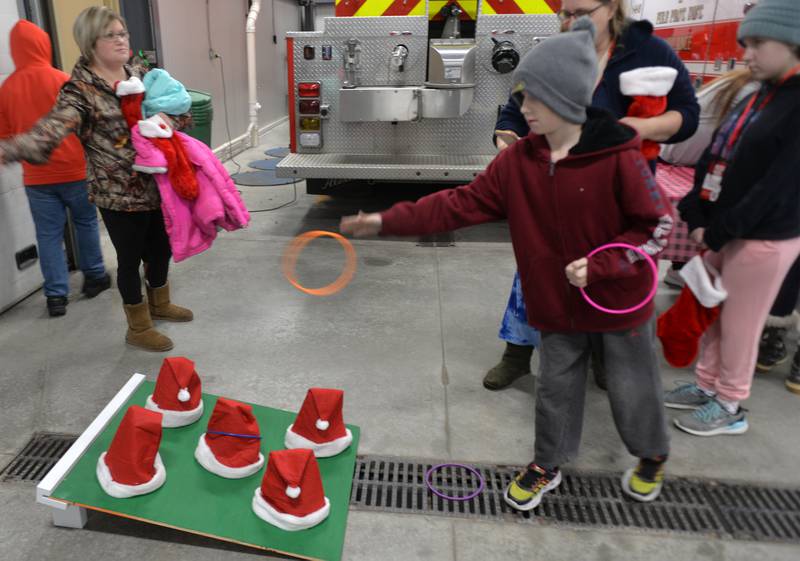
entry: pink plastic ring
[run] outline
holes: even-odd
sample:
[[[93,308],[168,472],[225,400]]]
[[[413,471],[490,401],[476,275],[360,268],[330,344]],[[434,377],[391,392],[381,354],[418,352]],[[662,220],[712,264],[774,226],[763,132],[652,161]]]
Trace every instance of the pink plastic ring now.
[[[658,285],[658,269],[656,264],[652,258],[641,249],[632,245],[625,243],[609,243],[595,249],[588,254],[587,258],[590,258],[599,252],[609,249],[619,248],[632,250],[642,256],[649,265],[653,275],[653,285],[649,293],[644,300],[635,306],[623,309],[615,309],[607,308],[598,304],[591,299],[581,286],[579,289],[584,299],[593,307],[603,312],[611,314],[626,314],[635,312],[647,305],[656,296]]]

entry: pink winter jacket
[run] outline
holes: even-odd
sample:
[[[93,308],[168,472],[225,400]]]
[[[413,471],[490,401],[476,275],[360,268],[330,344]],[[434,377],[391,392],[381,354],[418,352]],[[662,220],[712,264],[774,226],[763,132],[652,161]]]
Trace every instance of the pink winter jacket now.
[[[174,131],[182,142],[187,156],[195,168],[199,191],[196,200],[192,201],[181,198],[173,189],[166,173],[153,173],[161,195],[161,206],[174,260],[178,262],[204,251],[210,247],[217,236],[218,227],[231,232],[249,225],[250,215],[228,173],[207,145],[183,133]],[[150,140],[142,136],[136,124],[131,131],[133,145],[137,152],[136,168],[166,168],[167,164],[165,156]]]

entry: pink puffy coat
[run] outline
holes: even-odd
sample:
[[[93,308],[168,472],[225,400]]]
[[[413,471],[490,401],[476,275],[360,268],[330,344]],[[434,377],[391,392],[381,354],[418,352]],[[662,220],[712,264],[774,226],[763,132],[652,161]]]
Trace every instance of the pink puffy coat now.
[[[161,206],[174,260],[178,262],[204,251],[210,247],[216,237],[218,228],[231,231],[246,227],[249,223],[250,216],[229,174],[207,145],[181,132],[175,131],[175,135],[182,141],[187,156],[194,166],[199,188],[198,197],[193,201],[183,199],[174,191],[166,173],[153,173],[161,195]],[[136,168],[166,168],[167,162],[163,153],[148,139],[142,136],[136,124],[131,131],[133,145],[137,152]]]

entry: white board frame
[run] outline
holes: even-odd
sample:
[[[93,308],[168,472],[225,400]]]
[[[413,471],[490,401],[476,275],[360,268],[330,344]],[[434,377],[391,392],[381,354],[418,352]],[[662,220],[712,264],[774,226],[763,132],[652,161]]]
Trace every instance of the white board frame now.
[[[131,377],[110,401],[36,487],[36,502],[52,508],[52,512],[54,525],[73,528],[83,528],[87,520],[87,513],[85,508],[72,505],[64,501],[51,498],[51,494],[70,472],[96,439],[105,429],[111,420],[129,400],[134,393],[145,380],[145,375],[136,372]]]

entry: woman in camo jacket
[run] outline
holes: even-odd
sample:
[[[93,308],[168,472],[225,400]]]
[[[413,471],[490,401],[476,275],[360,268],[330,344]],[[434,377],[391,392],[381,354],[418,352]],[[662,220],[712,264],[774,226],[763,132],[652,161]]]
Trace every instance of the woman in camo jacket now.
[[[87,165],[87,177],[90,199],[99,209],[117,254],[118,268],[117,282],[128,321],[126,343],[151,351],[164,352],[174,347],[172,341],[154,328],[152,318],[183,322],[193,320],[192,311],[170,303],[168,273],[171,254],[160,206],[159,191],[152,176],[135,172],[132,167],[136,153],[130,142],[130,134],[113,85],[132,76],[141,77],[145,70],[127,65],[130,54],[126,24],[120,16],[106,7],[89,7],[75,21],[73,32],[82,54],[74,68],[69,81],[65,83],[52,110],[27,132],[0,142],[0,162],[7,163],[23,160],[34,164],[46,162],[50,154],[68,134],[75,132],[84,147]],[[145,265],[148,302],[143,300],[139,270],[142,261]],[[190,115],[170,117],[177,129],[190,122]]]

